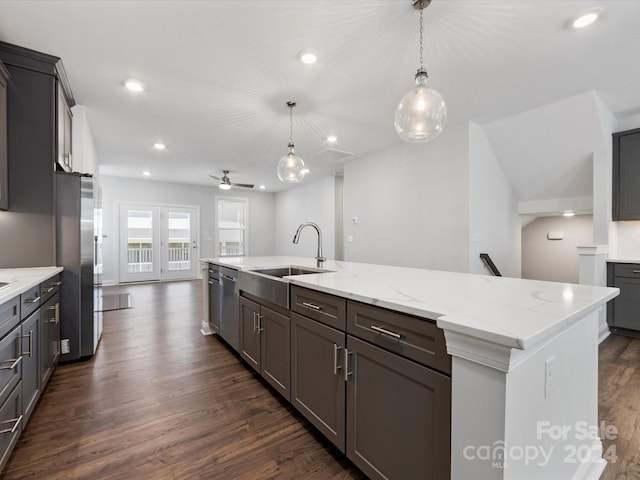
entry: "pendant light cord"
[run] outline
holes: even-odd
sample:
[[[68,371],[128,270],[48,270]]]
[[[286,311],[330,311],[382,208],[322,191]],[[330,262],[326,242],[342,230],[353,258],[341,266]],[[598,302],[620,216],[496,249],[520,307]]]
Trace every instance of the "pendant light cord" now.
[[[420,25],[420,47],[419,51],[420,61],[420,71],[424,71],[423,62],[423,30],[424,32],[423,25],[423,18],[424,2],[421,0],[420,3],[420,21],[419,19]]]
[[[293,144],[293,139],[292,132],[293,126],[292,119],[292,115],[293,105],[289,105],[290,107],[290,144]]]

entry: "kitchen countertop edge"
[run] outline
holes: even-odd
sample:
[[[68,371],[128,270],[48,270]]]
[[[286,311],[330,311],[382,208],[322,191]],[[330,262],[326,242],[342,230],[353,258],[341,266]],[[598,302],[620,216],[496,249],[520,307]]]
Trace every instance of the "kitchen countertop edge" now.
[[[49,266],[51,267],[36,267],[14,268],[0,269],[0,281],[9,283],[10,284],[0,290],[0,306],[10,300],[32,288],[46,280],[63,271],[63,267]]]

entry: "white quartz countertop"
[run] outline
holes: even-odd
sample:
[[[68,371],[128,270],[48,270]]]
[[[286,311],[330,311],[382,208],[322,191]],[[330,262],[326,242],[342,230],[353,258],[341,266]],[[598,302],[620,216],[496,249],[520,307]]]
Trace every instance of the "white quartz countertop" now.
[[[625,263],[636,264],[640,264],[640,259],[637,258],[633,259],[620,259],[610,258],[606,260],[609,263]]]
[[[30,268],[22,268],[0,269],[0,282],[7,282],[9,285],[0,289],[0,305],[20,294],[39,284],[58,273],[63,271],[63,267],[32,267]]]
[[[450,272],[327,260],[322,267],[333,272],[285,277],[293,284],[433,320],[441,328],[513,348],[528,349],[556,335],[619,294],[619,289],[613,288],[539,281]],[[209,258],[200,260],[240,270],[294,265],[298,266],[317,267],[314,258],[274,257]]]

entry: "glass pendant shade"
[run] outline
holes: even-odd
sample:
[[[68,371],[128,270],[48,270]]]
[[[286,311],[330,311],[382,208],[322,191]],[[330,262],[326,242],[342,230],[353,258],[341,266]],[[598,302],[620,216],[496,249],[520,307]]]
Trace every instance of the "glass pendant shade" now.
[[[280,181],[288,183],[297,183],[301,182],[308,171],[302,158],[296,155],[295,156],[293,142],[288,145],[289,151],[286,155],[282,156],[279,161],[277,167],[277,173]]]
[[[405,95],[401,100],[396,110],[394,123],[398,135],[405,141],[411,143],[427,142],[435,139],[444,129],[447,118],[447,107],[441,94],[433,89],[426,87],[427,75],[425,71],[419,71],[416,75],[416,87]]]

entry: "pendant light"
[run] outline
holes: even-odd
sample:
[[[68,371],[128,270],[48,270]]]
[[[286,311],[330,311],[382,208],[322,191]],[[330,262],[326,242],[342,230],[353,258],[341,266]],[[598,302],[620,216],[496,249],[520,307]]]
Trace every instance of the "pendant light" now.
[[[420,67],[415,76],[416,87],[405,95],[400,101],[396,110],[394,123],[398,135],[405,141],[411,143],[427,142],[436,138],[443,131],[447,118],[447,108],[444,100],[440,93],[433,89],[426,87],[428,75],[423,65],[423,10],[430,4],[432,0],[412,0],[413,7],[420,10]]]
[[[280,181],[287,183],[299,183],[309,171],[305,166],[303,159],[295,154],[294,150],[292,113],[293,109],[296,105],[296,102],[288,100],[287,105],[290,109],[290,140],[288,144],[289,153],[280,158],[277,168],[277,173]]]

